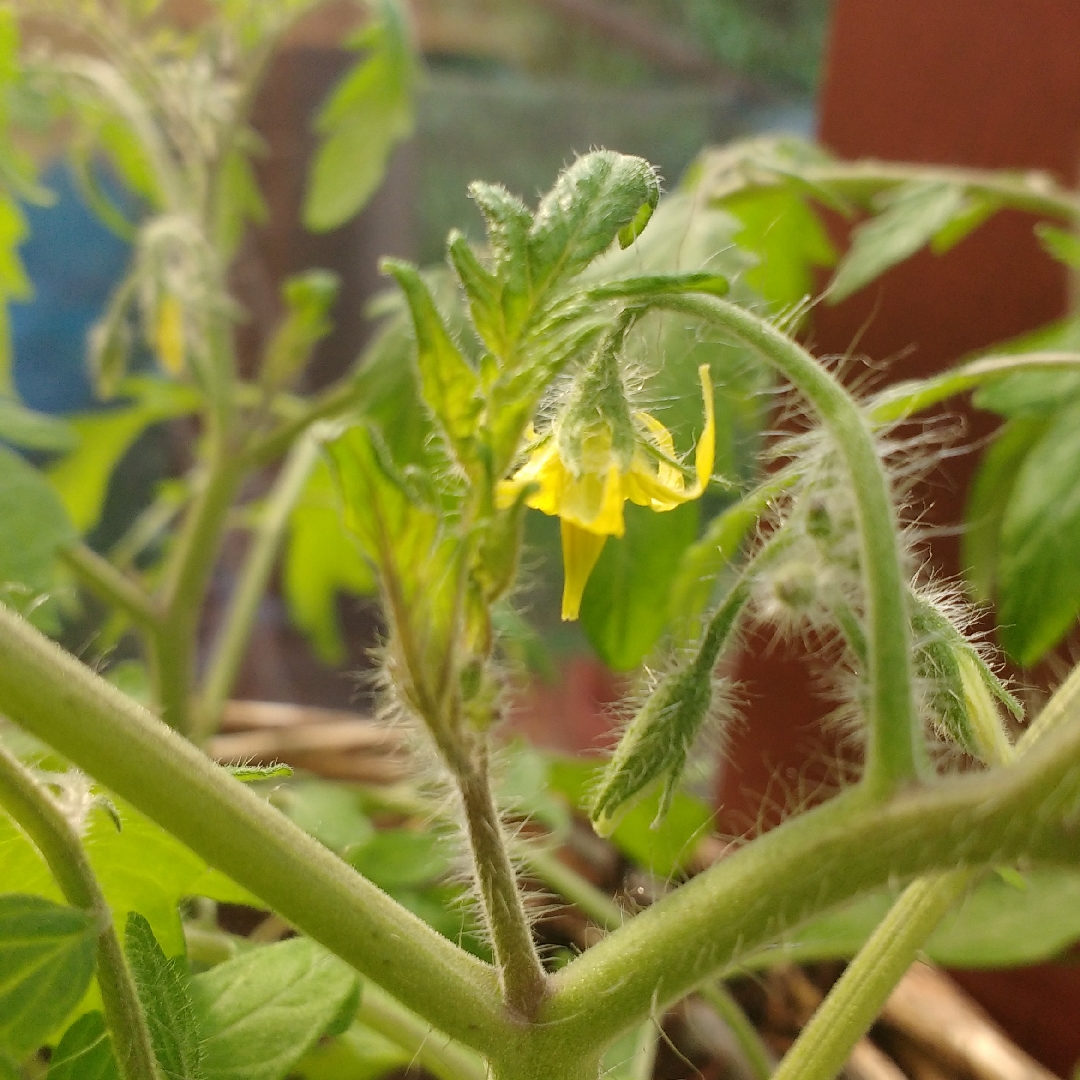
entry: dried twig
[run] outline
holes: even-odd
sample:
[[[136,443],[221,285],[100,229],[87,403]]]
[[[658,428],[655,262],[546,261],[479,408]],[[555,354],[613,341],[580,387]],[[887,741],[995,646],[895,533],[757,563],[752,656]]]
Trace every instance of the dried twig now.
[[[942,973],[925,964],[915,963],[885,1004],[881,1019],[885,1023],[898,1029],[942,1061],[980,1080],[1054,1080],[1054,1075],[1014,1044],[994,1023],[973,1000]]]

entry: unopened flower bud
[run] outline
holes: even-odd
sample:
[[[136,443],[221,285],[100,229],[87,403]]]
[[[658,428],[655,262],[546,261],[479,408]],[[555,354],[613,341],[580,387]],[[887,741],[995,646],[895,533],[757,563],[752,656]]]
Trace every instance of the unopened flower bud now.
[[[690,749],[708,715],[713,699],[712,670],[693,663],[664,677],[634,717],[609,763],[593,799],[590,816],[599,835],[610,835],[617,815],[656,781],[662,780],[664,785],[656,822],[664,816],[672,801]]]

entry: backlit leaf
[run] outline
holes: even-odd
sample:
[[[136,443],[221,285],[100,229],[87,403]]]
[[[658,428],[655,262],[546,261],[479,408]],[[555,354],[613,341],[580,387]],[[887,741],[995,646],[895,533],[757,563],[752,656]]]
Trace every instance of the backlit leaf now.
[[[590,642],[604,661],[615,670],[628,671],[636,667],[652,649],[668,622],[667,601],[681,555],[696,536],[699,509],[694,501],[662,514],[632,505],[625,507],[626,535],[620,538],[610,537],[585,589],[581,612],[581,624]]]
[[[965,512],[965,528],[961,536],[961,560],[965,576],[977,601],[987,602],[994,598],[1000,552],[1001,529],[1016,482],[1028,454],[1043,436],[1049,423],[1049,418],[1037,416],[1015,418],[1007,422],[983,457],[971,488]]]
[[[258,901],[153,823],[113,795],[122,823],[120,831],[106,813],[94,811],[89,819],[84,837],[87,853],[114,916],[118,930],[122,932],[128,912],[136,910],[145,916],[166,953],[175,956],[184,952],[184,939],[177,905],[185,897],[204,896],[226,902],[258,905]],[[34,847],[6,815],[0,814],[0,867],[4,867],[0,887],[52,899],[61,898],[49,870]]]
[[[97,926],[87,913],[32,895],[0,894],[0,1056],[16,1064],[37,1048],[53,1033],[85,993],[94,972]],[[5,876],[4,887],[11,887]]]
[[[283,587],[291,618],[298,627],[307,634],[320,658],[328,664],[340,664],[345,657],[336,600],[340,594],[365,595],[373,592],[376,584],[371,565],[362,552],[355,537],[346,531],[342,517],[341,497],[326,463],[321,461],[315,467],[301,498],[290,515],[288,536],[284,554]]]
[[[13,451],[0,446],[0,594],[6,602],[20,609],[28,609],[39,602],[39,597],[52,588],[54,564],[57,552],[77,540],[77,535],[59,498],[44,476]]]
[[[102,1012],[94,1011],[83,1015],[66,1031],[50,1057],[47,1080],[121,1080]]]
[[[59,494],[75,527],[82,533],[88,532],[98,521],[113,470],[124,454],[144,430],[153,424],[198,410],[200,400],[198,393],[186,385],[137,376],[122,383],[121,394],[130,396],[130,401],[117,407],[70,417],[69,423],[79,441],[77,449],[46,470],[49,480]]]
[[[368,201],[382,179],[390,153],[397,142],[411,133],[413,124],[412,95],[415,76],[405,16],[396,0],[378,0],[378,22],[364,30],[355,43],[368,54],[343,78],[319,113],[315,126],[323,140],[314,161],[304,208],[304,224],[314,231],[327,231],[344,223]]]
[[[475,434],[482,406],[478,376],[454,343],[424,281],[414,267],[397,260],[384,260],[383,269],[395,277],[405,294],[411,311],[416,339],[417,361],[423,398],[445,432],[449,442],[463,463],[472,458],[470,443]]]
[[[1001,527],[997,585],[999,634],[1003,647],[1025,667],[1034,664],[1067,633],[1080,610],[1080,405],[1075,403],[1061,410],[1028,452],[1018,472]]]
[[[0,439],[26,449],[50,452],[65,452],[74,449],[78,438],[63,419],[33,410],[12,399],[0,397]]]
[[[881,200],[882,208],[879,214],[859,226],[854,232],[851,247],[834,275],[827,293],[828,303],[836,303],[867,285],[891,267],[911,256],[967,209],[964,190],[953,183],[913,181],[891,191]]]
[[[1073,232],[1053,226],[1048,223],[1042,222],[1035,225],[1035,232],[1044,250],[1061,263],[1073,269],[1080,269],[1080,238]]]
[[[203,1037],[206,1080],[284,1080],[296,1063],[333,1024],[345,1002],[354,994],[357,976],[346,964],[308,939],[298,938],[254,950],[192,978],[191,992]]]

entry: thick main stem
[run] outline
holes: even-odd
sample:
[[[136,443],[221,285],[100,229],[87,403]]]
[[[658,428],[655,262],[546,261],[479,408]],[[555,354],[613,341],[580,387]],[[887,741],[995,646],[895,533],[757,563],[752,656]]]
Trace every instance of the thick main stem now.
[[[863,783],[880,798],[919,775],[922,758],[922,734],[915,715],[906,581],[898,538],[898,524],[885,471],[878,455],[870,426],[856,402],[832,375],[799,346],[762,319],[733,304],[710,297],[665,297],[657,303],[711,323],[755,350],[806,397],[835,442],[850,475],[860,535],[860,556],[867,607],[869,737]]]
[[[474,755],[469,768],[457,775],[474,869],[506,1004],[524,1020],[534,1017],[546,995],[547,979],[539,960],[525,913],[515,871],[509,856],[505,835],[492,790],[485,751]]]
[[[486,1054],[512,1031],[498,1000],[498,986],[491,968],[465,953],[383,893],[157,719],[5,607],[0,604],[0,711],[38,736],[218,868],[255,893],[285,919],[333,951],[443,1031]]]
[[[131,974],[114,928],[109,908],[75,830],[65,817],[49,793],[4,747],[0,745],[0,804],[27,834],[41,853],[68,903],[86,912],[99,925],[96,972],[106,1019],[122,1080],[161,1080],[146,1020]]]

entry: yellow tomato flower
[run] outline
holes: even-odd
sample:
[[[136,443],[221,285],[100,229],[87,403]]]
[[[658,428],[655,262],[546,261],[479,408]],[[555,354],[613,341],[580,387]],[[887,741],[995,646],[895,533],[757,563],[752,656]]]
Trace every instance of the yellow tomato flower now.
[[[695,451],[694,483],[688,483],[686,473],[676,462],[672,436],[665,426],[645,411],[634,414],[640,426],[630,459],[625,464],[613,450],[612,427],[602,420],[581,439],[578,467],[564,460],[553,432],[535,442],[524,465],[509,479],[498,485],[499,506],[510,506],[526,485],[537,489],[526,497],[526,505],[560,518],[564,572],[562,619],[577,619],[585,586],[609,536],[621,537],[625,531],[623,507],[626,499],[660,513],[701,496],[714,469],[715,427],[712,387],[707,364],[698,368],[704,403],[705,425]]]

